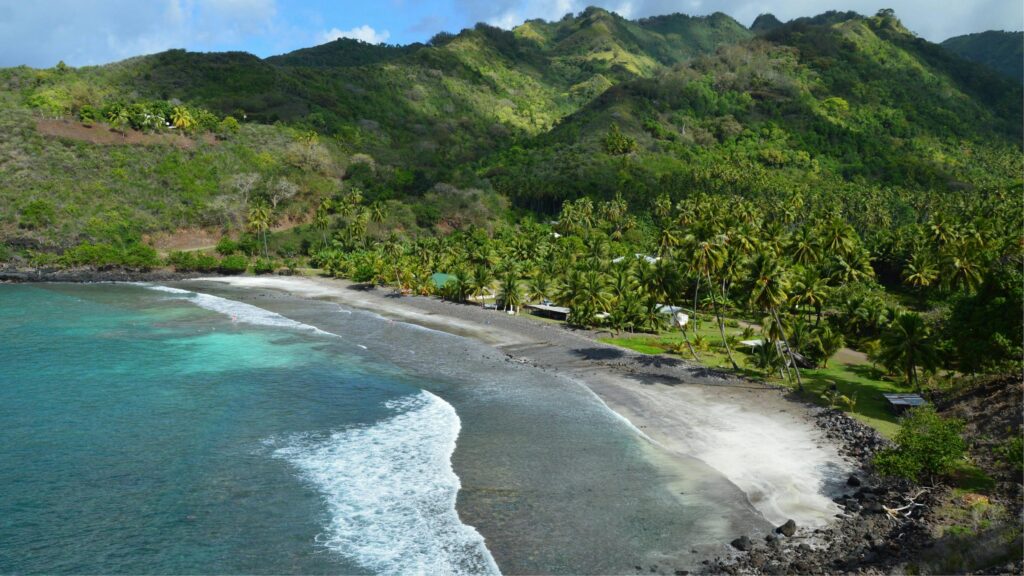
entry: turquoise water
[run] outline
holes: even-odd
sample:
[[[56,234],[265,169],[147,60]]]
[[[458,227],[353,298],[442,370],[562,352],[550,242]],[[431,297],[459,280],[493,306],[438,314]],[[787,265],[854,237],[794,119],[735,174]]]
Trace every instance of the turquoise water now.
[[[716,550],[725,536],[764,524],[734,487],[697,463],[669,472],[652,460],[651,448],[582,387],[506,362],[484,345],[322,303],[191,285],[186,290],[128,285],[5,285],[0,292],[0,572],[97,573],[417,573],[629,572],[636,563],[668,558],[684,563],[692,548]]]

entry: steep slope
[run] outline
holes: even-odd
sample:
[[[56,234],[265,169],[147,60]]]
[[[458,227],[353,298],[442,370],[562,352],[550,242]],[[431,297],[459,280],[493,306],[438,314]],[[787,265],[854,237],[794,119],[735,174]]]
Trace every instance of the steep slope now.
[[[115,210],[142,232],[194,225],[238,225],[222,218],[221,208],[237,190],[231,179],[238,174],[258,174],[261,194],[283,178],[304,188],[287,209],[302,214],[327,194],[331,178],[344,177],[376,199],[402,198],[412,202],[437,182],[454,182],[466,164],[545,132],[615,84],[656,74],[665,67],[751,35],[725,15],[697,18],[675,15],[634,22],[595,7],[556,22],[528,21],[510,32],[482,24],[455,34],[438,34],[429,44],[393,47],[341,40],[263,60],[247,53],[194,53],[176,49],[100,67],[0,70],[0,116],[7,130],[0,143],[8,154],[0,164],[6,178],[0,193],[1,225],[8,237],[32,237],[56,245],[88,236],[87,220]],[[103,146],[74,138],[75,131],[51,127],[51,132],[64,134],[62,142],[43,137],[35,128],[38,116],[86,120],[115,103],[153,105],[168,111],[179,102],[243,120],[242,132],[224,141],[196,143],[186,149],[160,145],[133,149],[126,147],[142,138],[123,138],[124,146]],[[35,225],[37,208],[48,214],[49,231]],[[320,143],[310,144],[309,131],[320,133]],[[359,153],[361,161],[350,167],[349,156]],[[89,130],[107,131],[101,123]]]
[[[586,195],[610,197],[619,192],[635,203],[650,203],[661,191],[679,195],[698,190],[759,194],[772,189],[805,189],[810,193],[820,185],[838,189],[848,186],[901,187],[948,191],[1011,186],[1020,182],[1021,88],[908,33],[891,14],[868,18],[835,13],[792,22],[764,35],[764,40],[730,46],[649,79],[640,79],[616,86],[533,142],[485,162],[482,169],[499,190],[533,209],[555,209],[563,199]],[[637,143],[635,153],[615,144],[613,128]]]
[[[964,58],[984,65],[1002,74],[1019,82],[1024,82],[1024,32],[986,31],[986,32],[964,35],[950,38],[940,43],[944,48]]]

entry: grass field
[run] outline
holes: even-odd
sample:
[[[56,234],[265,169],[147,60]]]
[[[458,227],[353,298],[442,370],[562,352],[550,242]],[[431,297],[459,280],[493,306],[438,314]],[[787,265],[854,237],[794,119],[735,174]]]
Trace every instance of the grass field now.
[[[890,410],[882,393],[908,391],[894,382],[883,379],[881,371],[862,361],[850,358],[851,354],[837,354],[826,367],[801,370],[805,389],[803,396],[822,405],[828,404],[821,396],[834,384],[840,394],[857,400],[852,412],[854,417],[875,428],[886,437],[892,437],[898,429],[898,416]],[[681,333],[677,330],[654,334],[623,334],[602,339],[600,341],[646,354],[658,354],[677,355],[689,361],[695,361],[685,346]],[[721,338],[716,322],[705,320],[690,329],[690,342],[695,344],[702,365],[733,371],[721,343]],[[734,346],[733,355],[740,367],[740,374],[778,384],[786,384],[777,373],[767,377],[764,372],[754,366],[749,352],[741,346]],[[735,325],[726,327],[726,335],[744,339],[744,328]],[[752,340],[759,338],[758,332],[751,336]]]

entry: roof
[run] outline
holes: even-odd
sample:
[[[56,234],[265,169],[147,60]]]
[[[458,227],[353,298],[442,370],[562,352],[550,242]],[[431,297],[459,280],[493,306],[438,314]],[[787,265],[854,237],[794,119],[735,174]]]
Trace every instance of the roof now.
[[[759,339],[755,339],[753,340],[744,340],[739,342],[741,345],[749,347],[758,347],[763,344],[763,340]]]
[[[524,307],[531,309],[552,313],[568,315],[571,311],[571,309],[567,307],[562,307],[549,305],[537,304],[529,304]]]
[[[653,264],[657,262],[662,258],[658,257],[654,257],[644,254],[639,253],[635,253],[633,258],[639,259],[643,259],[649,264]],[[618,263],[624,260],[625,258],[623,255],[612,260],[613,263]]]
[[[435,287],[440,288],[444,287],[450,282],[457,281],[457,277],[453,275],[445,273],[438,272],[431,275],[431,280]]]
[[[924,398],[917,394],[882,394],[890,404],[894,406],[901,406],[914,407],[926,404],[926,402]]]

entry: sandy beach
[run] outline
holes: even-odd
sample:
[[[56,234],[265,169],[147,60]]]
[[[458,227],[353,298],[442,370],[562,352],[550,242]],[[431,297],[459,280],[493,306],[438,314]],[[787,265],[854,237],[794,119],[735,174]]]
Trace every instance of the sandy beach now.
[[[563,325],[428,297],[395,295],[388,288],[368,288],[342,280],[300,277],[222,277],[202,279],[241,288],[282,291],[297,297],[328,301],[372,312],[396,320],[479,340],[517,361],[573,379],[589,389],[613,411],[629,421],[645,438],[672,454],[697,458],[721,472],[745,493],[753,506],[770,522],[778,524],[792,517],[803,529],[824,526],[840,511],[830,498],[839,492],[853,466],[813,423],[810,406],[787,399],[782,390],[695,366],[673,358],[643,355],[596,341],[596,332],[574,330]]]

